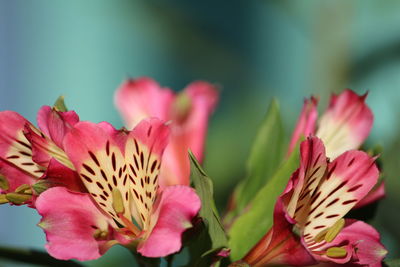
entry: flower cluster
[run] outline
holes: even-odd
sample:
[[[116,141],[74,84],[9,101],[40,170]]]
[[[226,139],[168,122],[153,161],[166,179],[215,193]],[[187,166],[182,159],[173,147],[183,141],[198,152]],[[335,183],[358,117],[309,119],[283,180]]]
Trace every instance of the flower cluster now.
[[[366,96],[359,96],[350,90],[346,90],[341,94],[332,96],[328,109],[322,116],[316,129],[317,112],[316,108],[317,102],[315,98],[306,100],[291,141],[288,153],[291,153],[301,136],[307,136],[306,140],[302,141],[300,145],[300,166],[292,175],[286,187],[277,200],[274,211],[274,224],[268,232],[242,260],[252,266],[264,266],[270,264],[284,264],[296,266],[314,265],[320,262],[328,262],[340,264],[351,264],[363,266],[378,266],[387,253],[380,241],[380,235],[373,227],[363,222],[343,217],[352,209],[366,205],[383,197],[385,193],[383,181],[377,186],[379,174],[375,158],[363,151],[357,150],[369,134],[373,120],[372,113],[364,101]]]
[[[208,179],[198,162],[188,157],[188,150],[201,163],[203,157],[208,121],[218,101],[218,92],[213,85],[201,81],[192,83],[183,91],[177,94],[167,88],[162,88],[149,77],[126,81],[115,93],[115,104],[125,121],[126,127],[118,130],[106,122],[96,123],[81,121],[75,111],[68,111],[61,100],[54,107],[43,106],[37,114],[38,128],[14,111],[0,111],[0,120],[3,130],[0,134],[0,204],[25,205],[37,210],[42,218],[38,225],[45,231],[47,239],[46,249],[52,257],[63,260],[76,259],[83,261],[98,258],[114,245],[119,244],[145,257],[152,258],[164,257],[181,251],[183,233],[194,225],[197,229],[201,220],[203,227],[191,232],[192,244],[200,237],[195,233],[204,230],[211,240],[210,248],[199,256],[211,255],[204,264],[210,265],[223,258],[229,258],[229,244],[225,231],[230,232],[230,226],[255,207],[254,200],[246,204],[244,209],[237,211],[224,231],[213,206],[210,180],[202,180],[191,187],[191,178],[196,168],[202,179]],[[376,155],[359,150],[372,128],[373,114],[365,102],[366,95],[360,96],[348,89],[338,95],[333,95],[326,111],[318,121],[317,98],[306,99],[283,162],[299,152],[297,169],[283,181],[287,186],[275,200],[273,214],[264,214],[273,217],[273,224],[252,248],[239,258],[231,258],[231,266],[258,266],[281,265],[304,266],[318,264],[338,264],[368,266],[379,266],[387,253],[380,241],[380,234],[367,223],[346,217],[349,211],[365,206],[382,198],[385,194]]]
[[[191,226],[191,221],[199,211],[201,202],[194,190],[189,187],[189,160],[186,154],[190,147],[200,159],[208,119],[219,96],[211,84],[203,82],[194,83],[177,96],[169,89],[163,89],[148,78],[127,81],[118,91],[115,99],[131,130],[117,130],[105,121],[97,124],[80,120],[76,113],[55,107],[44,106],[38,111],[38,129],[17,113],[10,111],[0,112],[0,121],[4,127],[0,135],[0,172],[2,176],[1,203],[26,204],[38,211],[42,218],[39,226],[45,230],[48,242],[46,248],[53,257],[60,259],[90,260],[97,258],[115,244],[133,247],[145,257],[162,257],[180,250],[182,233]],[[164,150],[166,155],[162,161]]]

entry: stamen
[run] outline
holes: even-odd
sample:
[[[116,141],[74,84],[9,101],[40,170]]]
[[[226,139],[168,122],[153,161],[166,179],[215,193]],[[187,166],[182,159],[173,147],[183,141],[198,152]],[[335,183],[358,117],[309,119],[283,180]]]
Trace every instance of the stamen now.
[[[32,189],[28,188],[30,189],[25,190],[24,193],[27,194],[32,195],[33,192]]]
[[[108,232],[104,230],[96,229],[93,235],[93,237],[97,240],[103,240],[107,239],[108,233]]]
[[[329,229],[326,229],[322,231],[315,236],[314,241],[317,243],[322,242],[324,240],[327,233]]]
[[[343,258],[347,256],[347,252],[345,248],[341,247],[332,247],[327,249],[326,254],[328,257],[335,258]]]
[[[325,236],[325,241],[329,243],[330,242],[332,242],[343,228],[345,224],[345,220],[342,218],[339,220],[331,227],[329,229]]]
[[[112,206],[115,212],[118,214],[120,213],[123,214],[125,210],[124,208],[124,204],[122,196],[120,191],[118,188],[114,188],[112,191],[112,197],[113,199]]]
[[[22,184],[24,185],[21,185],[15,189],[15,192],[18,193],[24,193],[28,190],[30,189],[30,185],[26,184]]]
[[[136,236],[140,235],[141,231],[131,220],[129,220],[120,213],[118,213],[118,216],[126,226],[126,228],[130,231]]]

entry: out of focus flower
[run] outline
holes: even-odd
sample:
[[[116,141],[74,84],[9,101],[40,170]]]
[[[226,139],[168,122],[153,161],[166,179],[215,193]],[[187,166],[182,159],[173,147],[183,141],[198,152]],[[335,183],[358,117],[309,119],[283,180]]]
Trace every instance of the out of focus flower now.
[[[151,117],[156,117],[162,120],[171,122],[170,126],[171,130],[170,141],[165,151],[163,161],[160,172],[160,186],[180,184],[189,185],[190,166],[188,156],[189,148],[201,163],[203,156],[204,146],[208,124],[208,120],[216,105],[218,100],[218,93],[214,86],[206,82],[200,81],[194,82],[190,84],[181,92],[176,94],[171,90],[167,88],[162,88],[153,80],[145,77],[125,82],[118,90],[115,96],[115,103],[126,123],[128,129],[132,129],[138,122],[144,118]]]
[[[180,250],[182,233],[191,226],[191,220],[198,213],[201,203],[195,192],[189,187],[180,185],[166,187],[162,190],[158,189],[158,176],[161,163],[161,157],[168,140],[168,127],[156,118],[141,121],[132,131],[116,130],[108,123],[95,124],[88,122],[79,122],[67,133],[63,141],[63,147],[74,168],[85,185],[87,192],[74,192],[62,187],[49,188],[37,198],[36,207],[39,213],[43,217],[39,225],[45,230],[48,242],[46,248],[53,257],[60,259],[68,259],[89,260],[98,258],[111,246],[118,243],[135,250],[147,257],[162,257]]]
[[[293,174],[285,190],[279,198],[275,207],[273,227],[245,257],[242,261],[253,266],[265,266],[271,264],[284,264],[297,266],[311,265],[320,262],[328,262],[340,264],[350,264],[368,266],[378,266],[387,252],[380,242],[379,233],[370,226],[362,222],[343,218],[358,202],[362,200],[377,182],[379,173],[373,158],[364,152],[353,150],[345,152],[331,162],[326,156],[323,142],[314,136],[300,143],[301,160],[299,169]]]

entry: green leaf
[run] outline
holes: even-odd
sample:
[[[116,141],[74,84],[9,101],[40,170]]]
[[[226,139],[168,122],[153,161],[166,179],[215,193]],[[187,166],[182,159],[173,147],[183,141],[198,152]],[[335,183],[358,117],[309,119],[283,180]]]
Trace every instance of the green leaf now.
[[[53,106],[57,111],[64,112],[68,111],[68,110],[65,104],[64,100],[64,96],[59,96],[61,97],[58,97]]]
[[[212,262],[212,255],[207,254],[212,244],[210,237],[206,228],[203,221],[199,221],[201,222],[194,226],[197,232],[194,236],[192,233],[189,240],[188,238],[188,244],[189,255],[190,261],[184,266],[187,267],[210,266]],[[206,255],[202,255],[205,253],[206,251]]]
[[[239,188],[235,191],[236,197],[236,211],[240,212],[254,197],[259,190],[273,175],[281,163],[283,155],[284,139],[284,132],[281,119],[278,102],[276,100],[272,100],[266,115],[259,129],[256,137],[253,143],[249,158],[247,164],[247,177],[243,183],[239,184]]]
[[[299,149],[297,148],[292,153],[289,158],[285,161],[272,177],[258,192],[255,197],[250,203],[246,212],[237,218],[230,229],[229,234],[230,238],[229,242],[229,246],[231,249],[231,259],[236,260],[241,259],[267,232],[273,224],[273,212],[276,200],[283,191],[292,173],[295,171],[299,164]]]
[[[228,243],[227,239],[226,234],[222,225],[217,211],[215,205],[213,195],[213,185],[211,179],[207,176],[202,168],[194,156],[191,152],[189,152],[190,162],[191,176],[191,180],[201,200],[202,206],[199,215],[203,220],[206,230],[211,241],[211,248],[208,248],[208,250],[202,251],[202,257],[204,257],[218,251],[219,250],[228,247]],[[204,237],[200,237],[203,239]]]

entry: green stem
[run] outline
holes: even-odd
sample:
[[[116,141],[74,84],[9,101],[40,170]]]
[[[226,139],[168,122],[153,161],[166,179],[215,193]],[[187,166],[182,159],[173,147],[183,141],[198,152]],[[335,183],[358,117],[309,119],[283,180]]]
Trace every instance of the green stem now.
[[[165,260],[167,261],[167,267],[172,267],[173,262],[175,254],[172,254],[166,257],[165,256]]]
[[[160,258],[148,258],[143,256],[138,253],[135,252],[131,250],[132,253],[136,260],[136,261],[140,267],[159,267],[161,262]]]
[[[63,261],[53,258],[48,254],[44,252],[32,249],[22,249],[3,247],[0,246],[0,258],[2,258],[14,261],[34,264],[44,266],[48,266],[71,267],[82,267],[79,263],[72,261]]]

